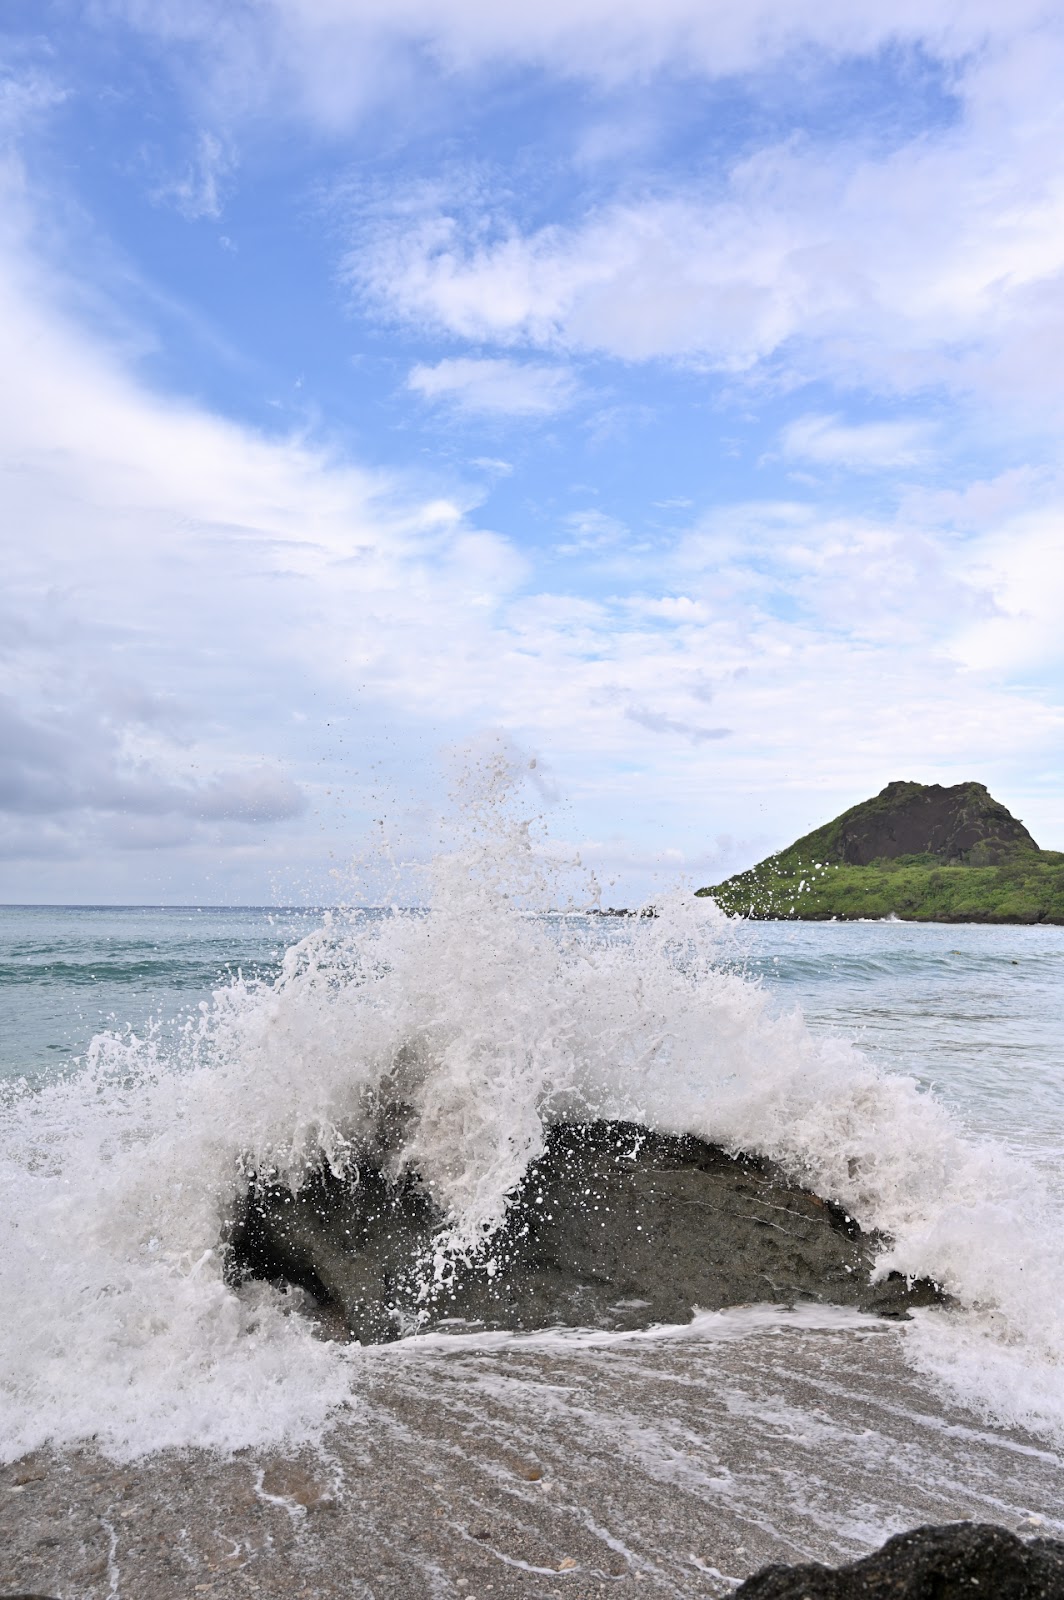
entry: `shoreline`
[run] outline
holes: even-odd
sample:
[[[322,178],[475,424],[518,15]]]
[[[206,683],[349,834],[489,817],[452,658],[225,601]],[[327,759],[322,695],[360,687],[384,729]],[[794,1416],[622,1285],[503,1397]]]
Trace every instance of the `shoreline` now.
[[[974,919],[970,917],[942,917],[936,918],[908,916],[892,912],[882,916],[860,916],[834,913],[828,914],[761,915],[755,912],[737,913],[725,912],[730,921],[785,924],[792,923],[841,924],[853,925],[874,923],[879,924],[901,923],[917,926],[967,927],[1050,928],[1064,927],[1064,918],[1056,919],[1048,917],[1028,920],[994,917]]]
[[[597,1595],[722,1596],[766,1562],[817,1559],[833,1564],[864,1554],[904,1527],[972,1518],[1028,1533],[1064,1536],[1064,1457],[1033,1435],[995,1425],[940,1396],[903,1358],[905,1327],[871,1318],[772,1312],[763,1307],[648,1335],[436,1336],[363,1351],[358,1400],[315,1448],[262,1447],[225,1457],[202,1450],[165,1453],[123,1465],[84,1448],[36,1454],[0,1469],[0,1574],[4,1588],[70,1600],[184,1600],[192,1594],[227,1600],[337,1599],[380,1600],[587,1600]]]

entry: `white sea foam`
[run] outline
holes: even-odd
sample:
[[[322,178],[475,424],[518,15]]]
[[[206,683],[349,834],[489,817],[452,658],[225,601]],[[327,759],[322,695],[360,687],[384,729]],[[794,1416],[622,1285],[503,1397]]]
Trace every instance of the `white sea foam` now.
[[[434,863],[425,911],[333,917],[287,952],[279,979],[221,989],[176,1049],[101,1035],[78,1074],[6,1101],[0,1125],[3,1453],[91,1438],[116,1456],[196,1442],[227,1448],[281,1438],[316,1438],[340,1403],[358,1404],[360,1352],[315,1339],[289,1297],[258,1284],[236,1293],[223,1279],[223,1228],[249,1172],[272,1169],[294,1184],[321,1157],[344,1169],[376,1131],[382,1106],[403,1106],[403,1136],[389,1159],[417,1169],[448,1216],[453,1249],[488,1244],[512,1189],[554,1120],[619,1117],[764,1153],[895,1240],[881,1268],[936,1276],[967,1310],[961,1315],[923,1314],[905,1342],[914,1357],[966,1399],[1017,1422],[1064,1432],[1064,1279],[1058,1259],[1060,1213],[1033,1175],[1001,1148],[968,1140],[947,1111],[908,1079],[883,1074],[847,1042],[811,1035],[799,1014],[774,1016],[760,987],[721,967],[722,919],[711,904],[677,892],[658,901],[656,917],[623,923],[542,915],[558,887],[539,862],[501,766],[463,806],[463,836]]]

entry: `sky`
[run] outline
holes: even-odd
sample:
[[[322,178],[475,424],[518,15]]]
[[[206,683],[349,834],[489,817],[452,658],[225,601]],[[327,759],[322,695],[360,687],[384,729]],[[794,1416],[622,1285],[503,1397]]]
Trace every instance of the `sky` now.
[[[503,745],[536,765],[530,799],[560,851],[577,851],[619,905],[672,881],[716,882],[897,779],[985,782],[1046,847],[1064,848],[1064,469],[1064,12],[1043,0],[895,0],[537,0],[8,0],[0,17],[0,529],[0,901],[261,904],[329,898],[356,855],[430,850],[459,752]]]

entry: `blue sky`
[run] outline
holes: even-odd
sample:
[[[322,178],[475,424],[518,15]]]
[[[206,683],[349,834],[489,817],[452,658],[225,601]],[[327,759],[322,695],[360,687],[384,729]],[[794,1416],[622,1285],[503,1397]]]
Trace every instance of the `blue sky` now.
[[[986,781],[1046,845],[1063,846],[1061,677],[1064,598],[1060,442],[1064,405],[1064,27],[1053,5],[799,3],[795,0],[566,0],[505,9],[484,0],[95,0],[6,6],[0,56],[0,316],[6,589],[0,601],[0,899],[266,901],[327,893],[329,872],[369,846],[384,815],[401,851],[428,848],[453,747],[500,736],[536,759],[550,833],[596,868],[619,902],[679,875],[700,884],[748,863],[895,778]]]

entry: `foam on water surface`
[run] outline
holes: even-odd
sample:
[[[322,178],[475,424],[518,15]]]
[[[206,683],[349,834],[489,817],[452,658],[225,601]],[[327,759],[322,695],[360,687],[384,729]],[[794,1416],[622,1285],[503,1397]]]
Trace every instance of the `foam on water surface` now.
[[[501,766],[463,802],[463,834],[434,861],[424,910],[332,916],[287,951],[276,981],[232,981],[174,1043],[99,1035],[80,1070],[57,1081],[7,1092],[0,1129],[0,1270],[4,1300],[1,1439],[8,1458],[41,1444],[92,1440],[119,1457],[190,1443],[224,1448],[320,1437],[341,1402],[358,1403],[365,1352],[317,1340],[295,1296],[252,1284],[237,1292],[224,1281],[224,1229],[249,1174],[270,1172],[296,1186],[320,1160],[349,1171],[368,1144],[384,1150],[393,1170],[416,1169],[449,1220],[439,1251],[489,1250],[509,1194],[556,1120],[625,1119],[763,1154],[895,1241],[881,1268],[938,1278],[965,1308],[960,1314],[922,1313],[904,1341],[907,1354],[962,1397],[1005,1419],[1051,1432],[1063,1430],[1061,1208],[1039,1177],[1001,1146],[971,1138],[947,1109],[910,1079],[886,1074],[844,1039],[811,1032],[798,1013],[776,1014],[764,989],[729,966],[729,936],[712,904],[678,893],[658,899],[656,917],[623,922],[545,914],[558,898],[557,880],[542,867]]]
[[[375,1600],[439,1600],[459,1593],[502,1600],[544,1600],[544,1596],[720,1596],[767,1561],[850,1560],[913,1524],[969,1518],[1060,1537],[1061,1456],[1026,1436],[992,1427],[938,1396],[901,1358],[907,1326],[841,1318],[821,1308],[793,1316],[757,1310],[727,1312],[699,1333],[676,1329],[604,1342],[567,1330],[505,1339],[470,1337],[376,1347],[362,1358],[357,1409],[342,1414],[317,1449],[268,1448],[224,1458],[211,1451],[164,1452],[124,1471],[87,1449],[0,1469],[0,1538],[12,1584],[43,1594],[150,1595],[156,1600],[183,1600],[196,1591],[279,1600],[304,1592],[366,1596]]]

